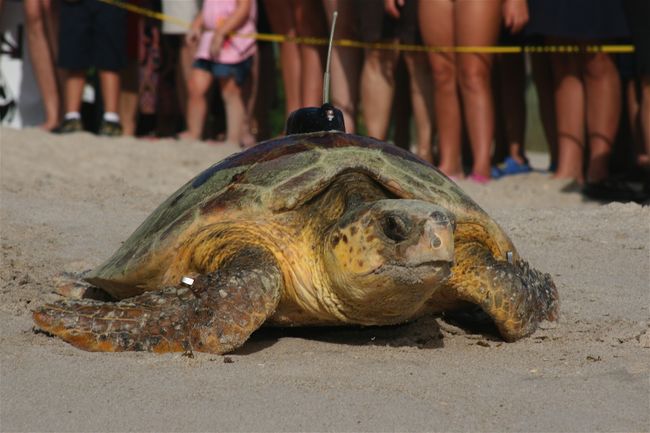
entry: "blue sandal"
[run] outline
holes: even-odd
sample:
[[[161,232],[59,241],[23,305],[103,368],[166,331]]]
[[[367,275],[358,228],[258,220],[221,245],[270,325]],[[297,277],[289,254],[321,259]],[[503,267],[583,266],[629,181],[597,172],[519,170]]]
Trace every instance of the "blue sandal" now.
[[[504,162],[498,165],[493,167],[491,172],[492,178],[497,179],[501,177],[512,175],[521,174],[532,172],[532,169],[529,164],[527,160],[525,160],[525,163],[519,163],[511,157],[507,157]]]

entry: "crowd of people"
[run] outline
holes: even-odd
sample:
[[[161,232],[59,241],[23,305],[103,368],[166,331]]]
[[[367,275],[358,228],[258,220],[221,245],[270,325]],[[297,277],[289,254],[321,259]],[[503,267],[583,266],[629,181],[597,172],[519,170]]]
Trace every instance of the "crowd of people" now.
[[[132,0],[128,3],[163,13],[161,22],[100,0],[25,0],[27,39],[45,111],[43,128],[57,133],[74,133],[90,126],[82,124],[82,94],[87,77],[98,79],[103,110],[94,131],[107,137],[148,133],[248,147],[274,134],[269,123],[269,110],[282,86],[285,116],[300,107],[321,105],[325,47],[288,41],[277,46],[249,37],[257,32],[302,37],[327,37],[333,11],[339,11],[335,38],[369,42],[393,42],[444,47],[489,47],[498,45],[576,47],[570,52],[493,54],[484,50],[423,52],[380,48],[334,47],[331,65],[333,104],[342,110],[348,132],[359,132],[362,125],[368,135],[408,147],[413,140],[417,156],[438,166],[447,176],[485,183],[499,177],[532,171],[525,153],[526,105],[525,94],[528,75],[536,86],[542,123],[551,156],[550,170],[556,178],[573,179],[595,196],[632,194],[609,172],[623,118],[629,120],[628,168],[648,176],[650,164],[650,1],[642,0]],[[632,42],[636,53],[619,56],[591,47]],[[411,114],[414,120],[415,140],[410,139]],[[274,76],[279,63],[282,85]]]

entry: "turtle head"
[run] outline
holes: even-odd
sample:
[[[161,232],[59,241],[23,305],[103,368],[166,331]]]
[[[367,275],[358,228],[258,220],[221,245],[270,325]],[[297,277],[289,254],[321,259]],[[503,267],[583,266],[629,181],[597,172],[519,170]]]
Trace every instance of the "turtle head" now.
[[[368,325],[398,323],[412,316],[434,292],[439,284],[448,278],[454,258],[454,218],[450,212],[438,206],[420,200],[384,199],[361,205],[346,212],[330,231],[325,247],[325,262],[332,280],[332,289],[346,310],[341,312],[350,322]]]

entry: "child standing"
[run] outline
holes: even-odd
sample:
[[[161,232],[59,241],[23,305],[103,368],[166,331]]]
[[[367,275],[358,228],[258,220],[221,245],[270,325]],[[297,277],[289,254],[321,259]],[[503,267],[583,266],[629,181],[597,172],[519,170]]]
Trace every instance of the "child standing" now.
[[[256,48],[255,38],[230,36],[231,31],[246,35],[256,33],[256,2],[252,0],[205,0],[201,13],[197,16],[187,37],[189,43],[199,42],[188,86],[189,99],[187,110],[187,130],[181,134],[181,138],[200,140],[207,112],[207,94],[215,77],[217,78],[226,112],[226,142],[244,146],[252,144],[252,137],[249,130],[248,115],[242,98],[242,86],[250,73]]]

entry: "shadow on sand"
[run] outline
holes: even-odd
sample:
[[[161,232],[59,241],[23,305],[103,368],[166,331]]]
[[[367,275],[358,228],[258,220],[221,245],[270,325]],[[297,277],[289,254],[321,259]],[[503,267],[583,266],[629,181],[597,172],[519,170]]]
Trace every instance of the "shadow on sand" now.
[[[371,326],[367,327],[355,326],[307,327],[284,328],[276,327],[264,327],[254,333],[244,345],[232,353],[239,355],[251,354],[265,349],[272,346],[283,338],[293,338],[317,341],[341,345],[357,346],[410,347],[422,349],[436,349],[444,347],[445,334],[455,334],[474,335],[483,340],[498,342],[502,341],[495,326],[488,316],[483,313],[474,310],[449,313],[439,316],[428,315],[406,324],[387,326]]]

